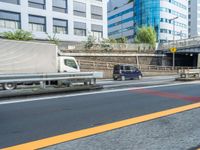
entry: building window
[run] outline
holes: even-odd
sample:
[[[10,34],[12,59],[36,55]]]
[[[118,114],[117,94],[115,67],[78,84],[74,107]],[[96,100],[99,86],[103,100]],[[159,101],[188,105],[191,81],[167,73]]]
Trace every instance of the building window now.
[[[0,11],[0,28],[15,29],[20,29],[21,27],[20,15],[19,13],[4,11]]]
[[[91,5],[91,18],[94,19],[102,20],[103,18],[103,14],[102,7],[97,6],[93,5]]]
[[[103,26],[99,25],[92,24],[91,29],[92,36],[98,39],[104,38],[103,37]]]
[[[46,32],[46,18],[41,16],[29,15],[29,25],[30,31],[41,32]]]
[[[11,4],[15,4],[19,5],[20,4],[20,0],[0,0],[0,2],[11,3]]]
[[[53,31],[54,33],[63,34],[68,34],[68,21],[66,20],[55,19],[54,17],[53,22]]]
[[[30,0],[28,1],[29,7],[30,7],[42,9],[45,9],[45,0]]]
[[[74,22],[74,35],[81,36],[86,36],[86,23],[76,22]]]
[[[53,0],[53,11],[65,13],[67,13],[67,0]]]
[[[86,17],[86,4],[84,3],[79,2],[75,1],[72,3],[74,3],[73,6],[74,7],[73,10],[74,15],[84,17]]]

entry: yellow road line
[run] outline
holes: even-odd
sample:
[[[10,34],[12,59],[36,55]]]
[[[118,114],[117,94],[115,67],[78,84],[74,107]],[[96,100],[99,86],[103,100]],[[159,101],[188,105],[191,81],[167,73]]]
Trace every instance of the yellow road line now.
[[[116,122],[91,128],[73,132],[65,134],[52,137],[40,140],[27,143],[19,145],[6,148],[3,150],[33,150],[42,148],[65,142],[66,142],[77,139],[101,133],[115,129],[116,129],[143,122],[158,118],[167,116],[182,112],[187,111],[193,109],[200,108],[200,103],[194,103],[196,104],[192,104],[175,108],[159,112],[149,114],[142,116],[137,117],[121,121]]]

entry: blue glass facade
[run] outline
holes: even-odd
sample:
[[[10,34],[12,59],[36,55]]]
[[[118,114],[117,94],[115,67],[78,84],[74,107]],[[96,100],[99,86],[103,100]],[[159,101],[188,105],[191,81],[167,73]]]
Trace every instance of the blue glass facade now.
[[[151,26],[155,27],[156,33],[158,34],[157,37],[158,41],[159,39],[160,21],[160,0],[135,0],[134,5],[134,19],[135,27],[147,26]]]
[[[182,0],[134,0],[132,4],[128,3],[128,8],[123,6],[126,9],[120,8],[121,12],[117,11],[108,17],[108,21],[109,23],[108,28],[109,32],[109,36],[114,37],[119,36],[119,32],[120,33],[125,31],[127,35],[127,29],[129,29],[128,31],[134,31],[130,33],[132,34],[134,33],[133,37],[135,35],[138,28],[138,27],[149,26],[153,26],[157,34],[157,41],[160,42],[164,42],[172,40],[174,40],[173,39],[174,34],[176,39],[182,38],[187,38],[188,32],[187,27],[188,29],[187,10],[187,5],[186,0],[182,3],[181,4]],[[174,17],[180,18],[174,21],[170,20]],[[175,31],[173,31],[173,23],[175,26]],[[119,31],[119,26],[121,26],[120,30]]]

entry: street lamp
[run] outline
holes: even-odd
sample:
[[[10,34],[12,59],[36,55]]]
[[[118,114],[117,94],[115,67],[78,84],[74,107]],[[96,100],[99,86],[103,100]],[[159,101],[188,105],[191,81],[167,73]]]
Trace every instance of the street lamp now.
[[[178,16],[175,17],[169,20],[172,21],[173,21],[173,48],[175,48],[175,20],[178,19]],[[175,68],[175,52],[173,52],[173,71]]]

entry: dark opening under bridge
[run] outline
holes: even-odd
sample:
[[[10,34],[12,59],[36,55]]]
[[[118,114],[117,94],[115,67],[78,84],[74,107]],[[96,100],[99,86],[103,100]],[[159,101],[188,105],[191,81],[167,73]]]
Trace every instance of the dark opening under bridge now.
[[[159,45],[157,49],[157,53],[161,54],[165,54],[170,58],[172,57],[172,53],[170,52],[170,48],[175,47],[177,48],[176,57],[176,65],[181,66],[190,66],[200,68],[200,37],[193,37],[188,39],[178,40],[174,42],[164,43]]]

